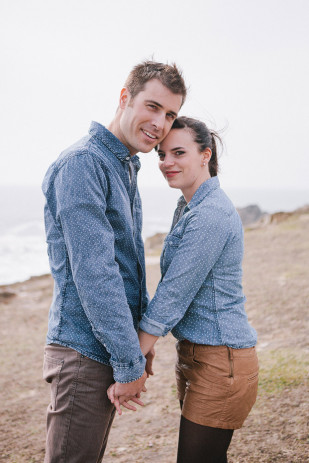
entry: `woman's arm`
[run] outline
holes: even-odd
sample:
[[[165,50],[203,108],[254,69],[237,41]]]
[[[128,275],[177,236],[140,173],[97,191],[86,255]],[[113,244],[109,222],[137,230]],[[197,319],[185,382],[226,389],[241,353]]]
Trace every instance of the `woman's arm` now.
[[[140,344],[140,347],[143,354],[146,358],[146,363],[145,370],[147,374],[147,376],[155,374],[153,372],[152,365],[155,354],[154,345],[158,339],[158,336],[155,336],[147,333],[141,330],[140,330],[138,335]]]
[[[138,334],[140,345],[141,350],[144,356],[145,356],[151,351],[159,337],[147,333],[141,330],[139,330],[139,334]]]
[[[163,278],[158,285],[156,292],[140,322],[140,329],[152,336],[165,336],[183,317],[207,276],[221,255],[227,242],[232,236],[229,216],[223,213],[213,214],[211,209],[209,214],[192,214],[186,225],[185,231],[175,251],[171,262]]]

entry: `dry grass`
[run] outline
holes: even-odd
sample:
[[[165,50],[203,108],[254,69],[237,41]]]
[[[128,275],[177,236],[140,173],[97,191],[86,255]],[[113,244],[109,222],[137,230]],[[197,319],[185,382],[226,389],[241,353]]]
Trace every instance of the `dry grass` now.
[[[258,400],[243,428],[235,432],[229,452],[229,463],[304,463],[309,461],[308,422],[309,409],[308,396],[308,361],[309,251],[309,214],[293,215],[278,223],[272,223],[264,228],[245,232],[246,248],[244,267],[244,285],[247,298],[247,311],[250,320],[257,330],[259,337],[258,350],[261,370]],[[45,408],[49,400],[48,388],[41,379],[43,349],[52,284],[50,276],[31,279],[27,282],[0,288],[0,398],[1,402],[0,433],[0,461],[10,463],[35,463],[44,461]],[[170,335],[158,342],[154,377],[149,381],[144,408],[135,413],[126,413],[115,419],[104,461],[108,463],[142,463],[146,462],[175,463],[179,415],[173,370],[174,356],[174,340]],[[150,265],[148,269],[148,286],[150,293],[154,292],[159,276],[159,265]]]

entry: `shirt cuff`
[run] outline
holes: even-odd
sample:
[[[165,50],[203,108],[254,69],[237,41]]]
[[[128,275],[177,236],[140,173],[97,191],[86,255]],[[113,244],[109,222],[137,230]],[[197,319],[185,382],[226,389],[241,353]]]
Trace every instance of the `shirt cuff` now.
[[[143,331],[155,336],[163,336],[167,335],[170,330],[167,326],[156,321],[148,318],[147,316],[143,315],[142,319],[141,319],[139,328]]]
[[[138,380],[143,374],[145,370],[146,360],[144,356],[140,355],[138,359],[129,363],[120,363],[110,360],[110,363],[113,369],[113,375],[116,382],[123,383],[127,383]]]

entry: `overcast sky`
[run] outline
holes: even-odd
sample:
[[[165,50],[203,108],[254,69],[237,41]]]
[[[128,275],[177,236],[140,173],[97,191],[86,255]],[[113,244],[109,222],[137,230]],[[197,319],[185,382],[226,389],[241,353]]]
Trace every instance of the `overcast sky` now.
[[[39,185],[47,168],[63,149],[87,133],[91,120],[105,124],[109,123],[116,109],[120,90],[131,67],[144,59],[175,62],[182,68],[190,92],[181,114],[201,118],[213,128],[222,129],[226,148],[221,158],[221,182],[226,187],[282,188],[286,189],[308,188],[309,160],[308,138],[309,114],[309,0],[158,0],[151,2],[144,0],[0,0],[1,88],[0,184]],[[141,154],[143,169],[140,176],[140,185],[164,185],[157,168],[156,153]]]

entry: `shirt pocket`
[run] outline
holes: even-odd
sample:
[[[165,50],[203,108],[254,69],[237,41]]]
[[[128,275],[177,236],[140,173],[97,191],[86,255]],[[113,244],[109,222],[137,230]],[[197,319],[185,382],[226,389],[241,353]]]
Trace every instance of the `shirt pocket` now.
[[[164,245],[162,253],[162,258],[161,263],[164,274],[167,270],[172,261],[174,256],[176,253],[181,242],[181,237],[174,235],[168,235],[165,239]]]

